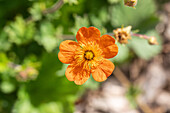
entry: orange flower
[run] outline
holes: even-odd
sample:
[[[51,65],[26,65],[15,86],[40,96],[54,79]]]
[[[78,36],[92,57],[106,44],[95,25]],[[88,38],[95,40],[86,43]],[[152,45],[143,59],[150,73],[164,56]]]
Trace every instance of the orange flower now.
[[[59,47],[60,51],[58,55],[59,60],[63,63],[70,64],[67,68],[65,74],[68,80],[70,81],[74,81],[76,85],[81,85],[87,81],[90,76],[91,72],[94,79],[99,82],[105,81],[111,74],[113,71],[115,67],[113,63],[106,59],[116,56],[118,52],[118,47],[115,43],[115,40],[109,35],[104,35],[100,38],[100,32],[97,28],[93,27],[85,28],[87,27],[81,27],[77,33],[76,38],[78,42],[73,41],[71,40],[67,40],[62,42]]]

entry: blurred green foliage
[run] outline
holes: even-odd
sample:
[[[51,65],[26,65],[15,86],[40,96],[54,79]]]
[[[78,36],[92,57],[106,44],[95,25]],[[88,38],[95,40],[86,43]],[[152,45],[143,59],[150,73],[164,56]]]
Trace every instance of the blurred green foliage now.
[[[137,106],[137,97],[140,95],[141,91],[137,86],[133,85],[131,85],[128,89],[126,93],[126,96],[130,103],[131,107],[136,108]]]
[[[74,104],[77,98],[88,88],[96,89],[100,83],[95,82],[92,77],[82,86],[77,86],[72,82],[68,81],[64,75],[66,69],[68,65],[61,63],[58,59],[57,54],[59,50],[59,45],[63,39],[63,35],[67,34],[75,35],[79,28],[85,26],[85,27],[94,26],[100,29],[101,34],[111,33],[113,29],[121,26],[122,24],[126,26],[132,25],[134,30],[139,29],[141,34],[146,34],[152,36],[156,36],[160,45],[156,46],[148,45],[146,40],[135,37],[125,46],[118,44],[119,48],[119,52],[117,56],[111,60],[118,64],[124,63],[132,58],[137,57],[145,59],[150,59],[161,51],[161,39],[157,32],[154,29],[159,20],[155,14],[156,10],[155,0],[139,0],[139,2],[135,9],[127,7],[122,4],[123,0],[94,0],[90,1],[88,0],[65,0],[62,8],[50,14],[44,14],[43,11],[53,6],[58,0],[16,0],[12,1],[6,0],[0,0],[0,78],[0,113],[72,113],[74,110]]]

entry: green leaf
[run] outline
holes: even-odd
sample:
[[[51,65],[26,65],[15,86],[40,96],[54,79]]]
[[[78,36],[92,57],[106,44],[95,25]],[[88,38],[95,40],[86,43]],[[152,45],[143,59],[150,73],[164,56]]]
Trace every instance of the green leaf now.
[[[129,25],[133,25],[131,26],[135,27],[143,21],[148,18],[152,15],[153,15],[156,10],[156,8],[155,4],[153,0],[137,0],[139,1],[136,7],[136,9],[129,7],[124,6],[124,4],[113,5],[110,9],[111,18],[111,22],[112,26],[116,27],[120,27],[122,25],[128,26]]]
[[[69,64],[63,64],[61,69],[56,71],[56,75],[59,76],[64,76],[65,74],[65,72]]]
[[[27,43],[32,40],[33,36],[35,32],[35,28],[34,23],[30,22],[32,23],[26,23],[24,19],[20,16],[17,16],[15,20],[15,22],[10,23],[10,25],[5,27],[5,31],[8,35],[9,39],[10,42],[15,43],[18,45],[24,44]]]
[[[63,113],[62,110],[63,112],[63,107],[61,103],[54,102],[50,102],[45,104],[40,105],[39,110],[40,112],[38,113]]]
[[[76,4],[77,5],[78,4],[78,0],[64,0],[64,3],[69,3],[71,5]]]
[[[98,27],[102,27],[102,23],[101,19],[95,16],[96,15],[92,15],[91,14],[90,19],[92,23],[92,25],[95,25],[93,26],[100,28]]]
[[[42,22],[40,28],[40,32],[36,34],[38,35],[35,36],[35,40],[41,45],[43,45],[47,52],[51,52],[59,45],[61,37],[62,31],[62,27],[60,26],[57,28],[56,28],[52,25],[53,24],[47,21],[43,21],[45,22]]]
[[[46,16],[48,20],[52,21],[56,20],[56,21],[61,17],[62,13],[60,10],[58,10],[53,13],[49,13],[44,16]]]
[[[30,84],[28,84],[27,88],[30,95],[31,102],[35,105],[37,106],[43,103],[51,102],[52,101],[60,102],[64,105],[63,106],[67,107],[73,106],[73,103],[75,100],[74,101],[69,99],[70,97],[71,96],[76,97],[77,90],[78,92],[79,90],[79,86],[75,85],[75,83],[68,80],[67,79],[65,76],[56,76],[56,71],[61,69],[61,67],[62,63],[58,60],[57,53],[52,53],[48,54],[44,54],[44,56],[42,60],[42,66],[39,73],[40,73],[38,77],[35,81],[30,82]],[[38,93],[37,91],[38,88]],[[60,98],[63,97],[65,98]],[[69,106],[68,105],[69,103]]]
[[[1,32],[0,37],[0,43],[1,47],[0,45],[0,51],[8,51],[11,47],[12,45],[9,41],[6,33],[5,32]]]
[[[14,91],[15,89],[15,85],[12,83],[8,81],[3,81],[0,86],[2,92],[5,93],[10,93]]]
[[[103,22],[101,23],[105,24],[109,21],[110,17],[108,14],[108,10],[107,12],[108,9],[106,8],[102,8],[99,12],[99,19]]]
[[[5,53],[0,53],[0,72],[4,72],[8,69],[8,65],[9,61]]]
[[[109,16],[106,8],[101,8],[103,9],[100,9],[98,16],[95,16],[95,14],[93,14],[90,16],[90,20],[92,24],[93,25],[98,28],[103,28],[103,27],[109,20]]]
[[[75,15],[74,14],[75,20],[75,24],[74,28],[71,29],[74,34],[76,34],[78,30],[82,27],[89,27],[89,20],[87,16],[88,15],[84,15],[84,17],[79,16]]]
[[[16,101],[12,110],[12,113],[39,113],[38,110],[35,109],[31,103],[31,101],[30,101],[28,93],[25,91],[25,87],[21,86],[18,92],[18,100]]]
[[[134,108],[138,107],[137,106],[136,100],[137,96],[141,93],[141,91],[138,87],[131,85],[130,88],[129,87],[126,93],[126,96],[129,101],[131,106]]]
[[[34,3],[32,7],[32,8],[29,9],[29,11],[31,15],[33,20],[37,21],[41,19],[42,17],[42,10],[46,9],[45,8],[44,6],[43,8],[44,4],[43,2],[41,3]]]
[[[133,49],[133,50],[137,55],[138,57],[148,60],[153,57],[157,55],[157,54],[161,52],[162,47],[161,43],[162,44],[161,38],[160,37],[156,31],[154,30],[150,30],[144,35],[151,36],[155,36],[159,44],[160,45],[149,45],[148,41],[146,39],[142,39],[138,37],[132,37],[132,40],[129,40],[129,42],[128,46]]]
[[[107,1],[111,4],[114,4],[120,2],[122,0],[109,0]]]
[[[18,100],[16,102],[12,111],[12,113],[62,113],[62,110],[63,108],[61,103],[53,102],[55,101],[47,103],[43,103],[38,106],[34,107],[36,106],[33,106],[31,102],[28,94],[25,89],[25,86],[21,86],[18,92]]]

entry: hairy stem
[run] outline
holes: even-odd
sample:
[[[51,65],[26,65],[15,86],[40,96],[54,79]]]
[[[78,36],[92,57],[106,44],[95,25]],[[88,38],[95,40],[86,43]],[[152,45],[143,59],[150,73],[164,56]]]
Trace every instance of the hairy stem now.
[[[148,39],[147,40],[151,37],[145,35],[139,34],[131,33],[131,36],[134,36],[139,37],[144,39]]]

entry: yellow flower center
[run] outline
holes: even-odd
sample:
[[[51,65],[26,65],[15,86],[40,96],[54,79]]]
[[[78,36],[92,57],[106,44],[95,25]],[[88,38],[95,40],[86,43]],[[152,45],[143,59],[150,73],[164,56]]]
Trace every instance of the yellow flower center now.
[[[98,66],[100,61],[103,60],[102,52],[103,52],[99,47],[99,45],[95,42],[89,42],[85,44],[81,44],[80,47],[82,48],[79,48],[76,50],[74,58],[75,58],[76,64],[76,65],[81,66],[83,66],[83,69],[91,69],[92,67],[96,67]]]
[[[86,51],[84,55],[85,59],[88,60],[92,60],[94,56],[93,52],[91,51]]]

